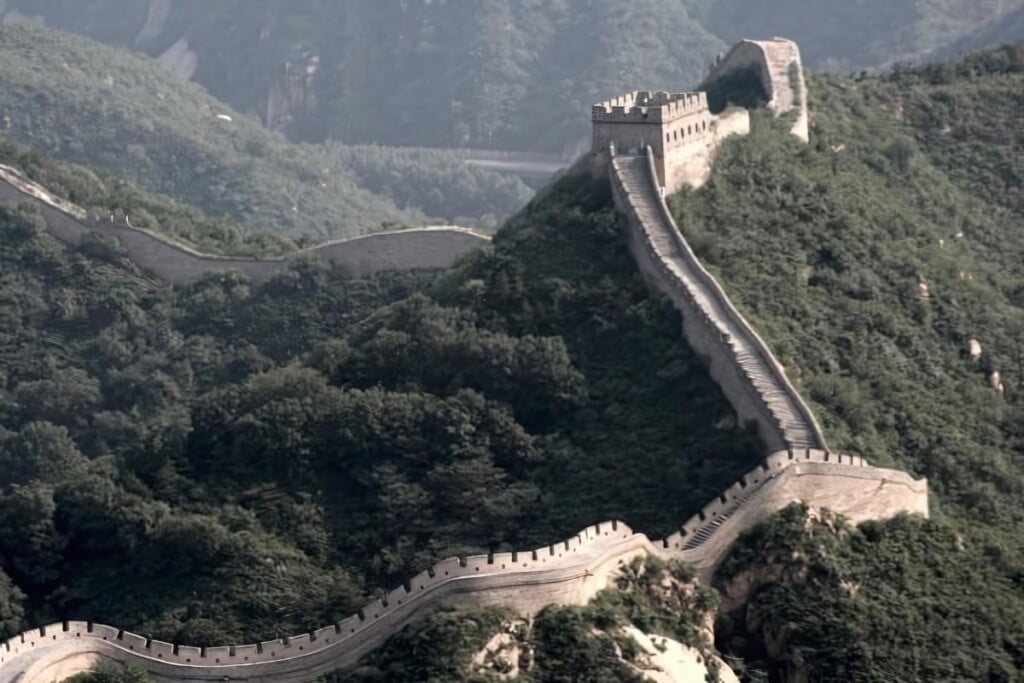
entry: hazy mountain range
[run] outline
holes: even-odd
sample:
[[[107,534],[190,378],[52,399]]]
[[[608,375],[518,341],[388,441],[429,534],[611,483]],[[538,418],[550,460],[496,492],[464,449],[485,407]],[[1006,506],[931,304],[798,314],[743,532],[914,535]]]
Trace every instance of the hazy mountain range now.
[[[739,38],[784,35],[800,42],[807,67],[851,72],[1024,37],[1020,0],[661,0],[548,0],[457,2],[450,0],[356,0],[348,2],[301,0],[0,0],[4,21],[36,21],[159,58],[169,70],[202,84],[211,94],[239,110],[256,115],[269,127],[301,140],[337,139],[347,143],[578,151],[586,147],[586,106],[608,94],[635,87],[684,88],[695,86],[716,54]]]

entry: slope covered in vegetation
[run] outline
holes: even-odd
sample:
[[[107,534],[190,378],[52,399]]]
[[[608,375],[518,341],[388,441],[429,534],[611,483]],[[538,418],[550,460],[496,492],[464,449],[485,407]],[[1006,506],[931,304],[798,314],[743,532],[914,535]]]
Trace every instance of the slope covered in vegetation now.
[[[0,138],[0,163],[13,169],[44,188],[54,196],[66,200],[96,216],[110,216],[119,223],[129,217],[133,226],[146,229],[207,253],[224,254],[272,255],[297,249],[297,242],[280,233],[255,233],[229,217],[212,218],[199,209],[168,197],[143,190],[136,185],[104,172],[46,157],[27,147]]]
[[[462,552],[531,547],[565,538],[597,520],[618,518],[655,536],[666,533],[753,464],[761,453],[755,437],[730,425],[730,409],[697,360],[679,340],[679,319],[669,306],[648,294],[626,251],[607,183],[582,174],[567,177],[500,234],[494,248],[429,286],[410,275],[353,281],[307,263],[256,291],[234,275],[211,278],[184,290],[172,290],[141,277],[113,245],[91,241],[71,250],[40,231],[39,218],[26,208],[4,208],[0,222],[0,566],[4,632],[68,617],[92,619],[175,641],[203,644],[250,641],[321,625],[349,614],[378,588],[390,588],[439,558]]]
[[[1023,48],[1019,46],[976,56],[963,63],[898,72],[888,78],[856,80],[837,76],[818,76],[811,85],[814,125],[811,146],[800,145],[762,124],[749,139],[733,141],[721,156],[709,183],[701,191],[680,193],[670,201],[679,223],[705,262],[720,275],[729,294],[772,345],[814,404],[834,447],[928,476],[942,504],[994,525],[1021,524],[1021,338],[1024,322],[1020,285],[1024,272],[1022,172],[1020,164]],[[992,373],[998,372],[1005,394],[992,391]],[[972,361],[970,340],[979,341],[982,354]]]
[[[196,56],[195,79],[218,97],[297,139],[337,139],[351,144],[565,150],[574,152],[586,140],[587,122],[580,114],[611,93],[638,87],[638,83],[694,84],[723,44],[690,19],[679,0],[583,3],[576,0],[468,3],[456,2],[380,2],[324,3],[317,0],[230,0],[216,5],[194,0],[175,1],[155,35],[138,36],[147,19],[148,0],[46,0],[9,4],[27,16],[40,16],[60,28],[160,55],[181,38]]]
[[[1024,169],[1018,154],[1024,140],[1019,116],[1024,106],[1024,45],[969,56],[964,62],[897,71],[878,80],[815,75],[810,85],[814,126],[809,147],[778,133],[782,127],[760,118],[751,138],[729,142],[704,189],[675,195],[670,202],[683,231],[812,402],[834,448],[863,455],[875,464],[891,464],[929,478],[933,522],[899,520],[838,533],[838,540],[803,535],[803,522],[786,516],[738,547],[723,576],[750,572],[768,576],[726,635],[726,646],[773,672],[771,680],[798,680],[791,667],[809,672],[810,680],[1018,680],[1024,667],[1023,591],[1024,407],[1021,342],[1024,329]],[[803,571],[779,572],[777,560],[790,557]]]
[[[1024,565],[1009,559],[1003,548],[958,529],[947,521],[901,517],[883,522],[866,522],[855,529],[825,513],[813,513],[795,504],[741,537],[715,579],[723,594],[723,614],[718,627],[718,648],[734,655],[735,670],[746,670],[749,680],[907,681],[976,680],[1011,682],[1020,679],[1024,666]]]
[[[97,168],[130,182],[199,207],[215,216],[228,215],[256,231],[337,239],[379,230],[382,225],[446,222],[458,217],[491,225],[519,209],[532,194],[520,180],[475,168],[444,152],[396,153],[293,144],[263,128],[255,119],[238,114],[196,86],[180,81],[150,60],[55,30],[0,25],[0,134],[40,152]]]
[[[1019,165],[1022,49],[1017,47],[976,55],[965,61],[867,79],[814,75],[811,90],[815,127],[809,147],[790,137],[787,123],[758,115],[753,136],[729,142],[706,187],[670,198],[681,227],[814,404],[835,448],[929,477],[932,520],[901,518],[852,529],[827,514],[792,506],[739,541],[714,582],[723,599],[716,644],[733,670],[749,681],[1019,680],[1024,669],[1024,550],[1021,544],[1021,473],[1024,451],[1018,357],[1020,340],[1022,261],[1021,169]],[[389,648],[389,671],[451,665],[451,649],[409,657]],[[609,659],[594,680],[615,680],[615,661]],[[993,392],[989,376],[1000,368],[1004,394]],[[969,340],[980,339],[982,354],[972,361]]]
[[[784,36],[798,41],[806,65],[818,70],[850,71],[876,68],[899,61],[918,61],[939,49],[977,31],[978,40],[973,49],[997,46],[1000,42],[1024,40],[1024,33],[1008,31],[985,40],[978,27],[1005,23],[1009,13],[1023,5],[1019,0],[891,0],[887,2],[851,2],[847,0],[819,0],[813,3],[800,0],[693,0],[697,7],[696,16],[709,30],[727,42],[754,37]]]

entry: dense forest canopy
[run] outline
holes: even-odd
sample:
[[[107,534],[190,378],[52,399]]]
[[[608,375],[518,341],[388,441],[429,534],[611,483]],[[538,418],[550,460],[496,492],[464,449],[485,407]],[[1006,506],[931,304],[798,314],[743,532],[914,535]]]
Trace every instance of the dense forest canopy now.
[[[26,205],[3,208],[0,281],[0,387],[0,567],[6,575],[7,630],[73,616],[122,626],[169,640],[207,644],[258,640],[322,625],[352,612],[375,590],[391,587],[440,558],[463,552],[532,547],[566,537],[599,519],[623,519],[656,537],[666,533],[758,460],[760,447],[752,434],[735,430],[730,409],[696,357],[678,340],[679,318],[667,304],[648,294],[625,249],[607,184],[582,173],[565,178],[539,203],[502,230],[492,253],[483,253],[442,278],[409,274],[356,281],[306,261],[258,290],[235,275],[217,276],[177,291],[147,279],[112,245],[93,242],[67,248],[41,230],[40,217]]]

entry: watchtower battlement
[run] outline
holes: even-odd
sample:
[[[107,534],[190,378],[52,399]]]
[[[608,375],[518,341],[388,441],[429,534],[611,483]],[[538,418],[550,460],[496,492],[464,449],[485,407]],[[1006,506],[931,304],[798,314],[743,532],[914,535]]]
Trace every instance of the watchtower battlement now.
[[[706,112],[708,108],[706,92],[671,93],[664,91],[633,91],[594,105],[592,109],[592,121],[607,123],[668,123],[684,116]]]
[[[610,156],[616,154],[639,155],[650,149],[653,154],[660,184],[671,194],[685,185],[698,186],[704,182],[709,174],[714,151],[722,138],[733,133],[744,134],[749,131],[749,117],[746,111],[732,112],[724,116],[713,115],[709,109],[707,93],[702,91],[676,93],[640,90],[623,94],[592,106],[593,141],[592,150],[600,155]]]

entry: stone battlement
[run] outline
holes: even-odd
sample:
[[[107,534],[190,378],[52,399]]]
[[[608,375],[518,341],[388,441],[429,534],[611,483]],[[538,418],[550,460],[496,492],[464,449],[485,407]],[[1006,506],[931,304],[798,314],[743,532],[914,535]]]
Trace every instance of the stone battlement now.
[[[777,117],[795,110],[796,116],[791,132],[805,142],[809,141],[809,120],[808,95],[799,48],[795,41],[776,37],[771,40],[743,40],[732,47],[725,56],[711,65],[709,74],[700,87],[706,88],[716,81],[736,73],[749,70],[753,71],[761,82],[769,101],[767,106]]]
[[[258,643],[200,648],[160,641],[109,626],[89,622],[69,621],[33,629],[0,643],[0,683],[47,683],[91,668],[107,660],[144,668],[157,682],[210,680],[273,681],[280,683],[302,683],[322,673],[352,665],[427,608],[437,604],[506,605],[523,613],[534,613],[550,604],[583,604],[608,585],[620,568],[633,558],[648,555],[687,561],[698,567],[703,577],[708,577],[736,537],[750,525],[799,498],[815,505],[816,498],[827,497],[833,510],[855,521],[887,517],[902,511],[927,515],[927,484],[901,472],[870,467],[860,458],[807,449],[774,453],[680,527],[680,531],[656,543],[617,520],[594,525],[565,541],[524,552],[505,552],[445,559],[359,610],[350,617],[311,632]]]
[[[749,128],[749,115],[745,112],[732,112],[722,118],[710,114],[706,92],[671,93],[664,91],[633,91],[592,106],[591,115],[593,130],[592,148],[596,153],[610,156],[617,153],[637,155],[650,148],[655,156],[659,179],[668,192],[673,192],[685,185],[698,186],[709,174],[712,154],[722,138],[731,133],[745,133]]]
[[[633,91],[594,105],[592,109],[592,121],[607,123],[667,123],[682,117],[707,111],[708,107],[706,92],[669,93],[664,91]]]

